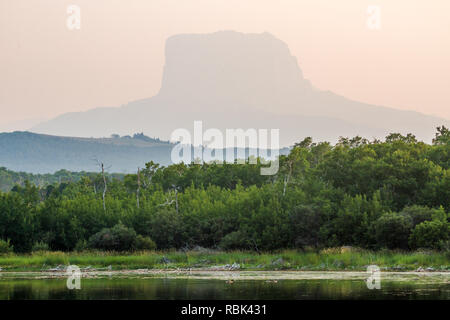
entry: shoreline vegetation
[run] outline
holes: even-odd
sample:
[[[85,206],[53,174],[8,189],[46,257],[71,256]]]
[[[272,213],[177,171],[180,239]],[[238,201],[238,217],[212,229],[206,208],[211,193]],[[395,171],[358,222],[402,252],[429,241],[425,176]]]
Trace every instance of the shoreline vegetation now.
[[[247,251],[234,251],[228,252],[203,249],[199,251],[145,251],[125,253],[121,252],[94,251],[72,252],[57,252],[43,251],[30,254],[12,254],[0,256],[0,272],[37,272],[52,272],[65,271],[68,265],[77,265],[83,271],[112,271],[145,269],[150,270],[192,270],[229,271],[323,271],[366,271],[368,265],[376,265],[383,271],[450,272],[450,258],[448,254],[434,251],[413,251],[409,252],[385,250],[373,251],[350,247],[339,247],[310,251],[285,250],[269,253],[258,253]]]
[[[289,154],[278,157],[279,171],[274,175],[261,175],[261,169],[267,165],[262,159],[249,157],[245,163],[177,163],[166,167],[152,161],[119,179],[108,173],[108,159],[97,159],[98,173],[94,175],[80,175],[77,181],[60,181],[37,185],[27,180],[18,182],[7,192],[0,192],[0,257],[0,268],[54,268],[59,265],[77,264],[82,267],[149,268],[175,268],[229,265],[241,268],[309,270],[352,270],[372,264],[400,270],[414,270],[421,267],[437,269],[447,268],[450,246],[450,129],[438,127],[432,145],[419,141],[411,134],[392,133],[383,140],[370,141],[361,137],[342,138],[334,145],[327,142],[313,142],[311,136],[294,145]],[[321,248],[347,248],[362,248],[336,253]],[[10,181],[7,175],[0,175],[0,180]],[[191,253],[197,248],[206,253]],[[433,253],[416,253],[421,250]]]

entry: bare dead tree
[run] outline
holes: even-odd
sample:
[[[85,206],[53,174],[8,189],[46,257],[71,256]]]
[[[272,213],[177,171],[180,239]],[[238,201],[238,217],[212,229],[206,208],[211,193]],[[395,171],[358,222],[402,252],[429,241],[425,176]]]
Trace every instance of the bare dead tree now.
[[[178,196],[178,189],[175,185],[173,189],[174,191],[172,195],[172,191],[169,191],[168,196],[166,196],[166,201],[158,206],[168,206],[174,203],[175,203],[176,212],[179,213]]]
[[[287,164],[288,166],[288,171],[284,178],[283,195],[284,197],[285,195],[287,186],[290,180],[292,173],[293,165],[293,161],[291,160],[289,160]]]
[[[253,244],[255,250],[258,254],[262,254],[261,253],[259,250],[257,243],[253,237],[251,240]]]
[[[158,207],[161,206],[168,206],[175,202],[175,199],[171,199],[171,194],[168,194],[170,195],[166,197],[166,201],[163,203],[158,205]]]
[[[179,213],[178,196],[178,191],[179,187],[175,185],[172,185],[172,187],[174,191],[174,195],[175,199],[174,200],[175,202],[176,212]]]
[[[106,178],[104,172],[104,165],[105,164],[101,163],[102,177],[103,177],[104,185],[104,190],[102,196],[103,202],[103,206],[105,212],[106,210],[105,198],[107,190],[107,185]]]
[[[97,164],[100,168],[101,169],[101,173],[104,185],[104,189],[102,195],[103,206],[105,213],[106,211],[106,205],[105,200],[107,189],[107,181],[105,173],[105,168],[104,163],[100,161],[97,159],[95,159],[97,163]]]

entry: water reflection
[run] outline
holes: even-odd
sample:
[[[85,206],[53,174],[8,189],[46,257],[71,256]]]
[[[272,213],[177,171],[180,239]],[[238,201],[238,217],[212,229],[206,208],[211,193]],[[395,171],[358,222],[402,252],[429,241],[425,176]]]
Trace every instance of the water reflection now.
[[[158,299],[170,300],[175,299],[273,299],[450,299],[450,283],[438,283],[428,284],[409,282],[383,282],[381,290],[368,290],[365,281],[357,280],[281,280],[276,283],[259,280],[239,280],[230,284],[222,280],[200,279],[175,279],[167,278],[127,279],[108,278],[104,279],[82,279],[81,290],[67,290],[65,279],[0,280],[0,299],[6,300],[25,299]]]

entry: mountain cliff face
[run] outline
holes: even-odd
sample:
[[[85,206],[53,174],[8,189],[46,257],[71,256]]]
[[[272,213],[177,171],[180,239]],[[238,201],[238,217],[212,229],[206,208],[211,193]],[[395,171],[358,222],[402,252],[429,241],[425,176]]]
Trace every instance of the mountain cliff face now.
[[[361,135],[370,138],[382,138],[391,132],[412,133],[422,140],[431,141],[437,125],[450,125],[448,120],[409,111],[404,111],[356,102],[327,91],[316,90],[304,77],[295,57],[292,56],[286,44],[268,33],[258,34],[246,34],[230,31],[224,31],[211,34],[190,34],[171,36],[166,43],[166,59],[160,92],[152,98],[131,102],[126,106],[115,108],[98,108],[85,112],[64,114],[52,120],[40,124],[31,129],[35,132],[68,136],[108,136],[113,133],[126,134],[142,130],[147,134],[165,139],[177,128],[186,128],[192,131],[193,120],[203,120],[203,128],[244,128],[267,129],[280,128],[281,146],[290,145],[310,135],[316,140],[336,141],[341,136]]]
[[[301,96],[311,90],[311,84],[304,78],[295,58],[290,53],[286,44],[267,33],[259,34],[243,34],[235,32],[219,32],[214,34],[200,35],[179,35],[170,37],[166,43],[166,59],[160,95],[163,99],[180,103],[186,101],[199,103],[196,109],[203,108],[207,110],[216,103],[232,106],[237,105],[243,105],[259,109],[276,110],[277,105],[286,105],[298,100]]]

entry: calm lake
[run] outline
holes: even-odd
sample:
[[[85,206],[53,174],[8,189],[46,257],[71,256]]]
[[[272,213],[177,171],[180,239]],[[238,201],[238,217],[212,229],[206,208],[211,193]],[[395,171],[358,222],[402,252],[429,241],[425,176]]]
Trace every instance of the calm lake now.
[[[98,275],[81,278],[81,290],[69,290],[66,285],[67,279],[63,277],[37,276],[27,277],[23,275],[8,276],[3,273],[0,277],[0,299],[4,300],[27,299],[163,299],[219,299],[223,300],[244,299],[450,299],[450,283],[448,275],[428,276],[413,274],[386,277],[381,282],[381,289],[375,289],[369,290],[362,274],[352,276],[345,273],[326,274],[300,275],[283,273],[270,275],[264,277],[238,274],[228,275],[198,275],[193,277],[168,275],[163,277],[152,275]]]

